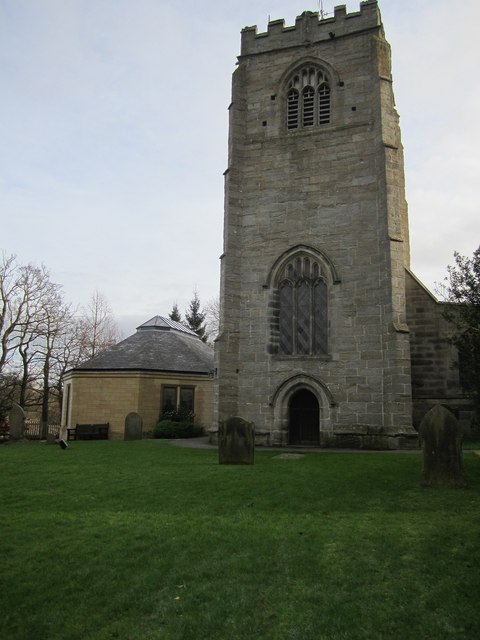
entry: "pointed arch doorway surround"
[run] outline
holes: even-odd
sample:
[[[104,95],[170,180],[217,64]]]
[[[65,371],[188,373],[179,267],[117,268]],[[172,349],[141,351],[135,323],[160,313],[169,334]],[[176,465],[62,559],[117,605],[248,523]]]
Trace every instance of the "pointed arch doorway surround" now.
[[[320,430],[319,426],[320,416],[320,410],[319,403],[315,395],[307,389],[303,388],[296,391],[290,398],[288,415],[289,427],[289,444],[293,445],[316,446],[320,445]]]

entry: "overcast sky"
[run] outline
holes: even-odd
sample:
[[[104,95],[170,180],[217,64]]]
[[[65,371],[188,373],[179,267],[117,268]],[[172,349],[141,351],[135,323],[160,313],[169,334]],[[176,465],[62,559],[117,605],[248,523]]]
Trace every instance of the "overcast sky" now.
[[[0,249],[16,254],[21,262],[45,263],[54,281],[63,285],[66,299],[75,304],[85,304],[96,289],[107,298],[126,336],[154,314],[167,315],[176,301],[183,312],[196,286],[202,303],[218,295],[223,219],[223,173],[227,165],[227,108],[230,101],[230,83],[240,45],[240,29],[255,24],[264,32],[269,19],[283,18],[288,26],[305,10],[319,10],[319,1],[289,0],[49,0],[0,0]],[[453,264],[453,250],[470,255],[480,243],[480,207],[476,188],[480,182],[479,39],[480,3],[476,0],[379,0],[386,36],[392,47],[395,98],[400,117],[405,155],[413,272],[430,288],[445,277],[447,264]],[[323,0],[323,10],[333,12],[334,0]],[[347,11],[357,11],[360,2],[348,1]]]

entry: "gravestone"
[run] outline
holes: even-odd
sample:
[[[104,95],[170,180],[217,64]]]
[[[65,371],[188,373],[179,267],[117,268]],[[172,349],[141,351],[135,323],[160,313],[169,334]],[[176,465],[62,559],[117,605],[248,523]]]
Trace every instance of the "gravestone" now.
[[[439,404],[428,411],[422,420],[419,430],[423,447],[423,463],[422,486],[440,486],[461,487],[467,484],[463,473],[462,456],[462,431],[456,418],[449,410]]]
[[[239,417],[230,417],[219,425],[218,440],[219,464],[254,464],[255,434],[254,423],[246,421]]]
[[[25,414],[23,410],[19,405],[14,403],[9,413],[10,435],[10,440],[15,441],[21,440],[25,438]]]
[[[143,426],[143,422],[142,418],[139,414],[135,412],[130,412],[125,419],[124,440],[135,440],[142,439]]]

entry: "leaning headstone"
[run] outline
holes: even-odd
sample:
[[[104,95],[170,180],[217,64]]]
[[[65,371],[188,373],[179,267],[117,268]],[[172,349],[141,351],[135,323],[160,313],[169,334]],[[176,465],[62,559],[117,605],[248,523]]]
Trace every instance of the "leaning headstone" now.
[[[419,430],[423,446],[423,463],[422,486],[440,486],[461,487],[466,485],[466,480],[463,473],[462,456],[462,431],[456,418],[449,410],[439,404],[428,411],[422,420]]]
[[[255,436],[254,423],[246,421],[239,417],[231,417],[219,425],[218,440],[219,464],[254,464]]]
[[[135,412],[130,412],[125,419],[124,440],[135,440],[142,439],[143,426],[143,422],[142,418],[139,414]]]
[[[23,410],[19,405],[14,403],[9,413],[10,434],[10,438],[12,441],[16,441],[24,439],[25,435],[25,414]]]

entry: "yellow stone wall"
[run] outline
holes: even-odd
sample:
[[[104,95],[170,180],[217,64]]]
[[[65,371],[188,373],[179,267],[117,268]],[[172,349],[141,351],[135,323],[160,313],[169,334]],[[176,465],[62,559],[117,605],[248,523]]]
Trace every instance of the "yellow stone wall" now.
[[[73,371],[64,377],[64,405],[62,409],[62,426],[73,427],[78,423],[101,423],[106,422],[110,423],[109,438],[114,439],[123,439],[125,418],[130,412],[136,412],[143,417],[143,436],[148,436],[158,420],[161,408],[162,386],[189,386],[195,388],[195,424],[210,428],[212,423],[213,409],[213,385],[210,379],[193,375],[183,374],[174,375],[160,373],[138,372],[101,372]],[[67,385],[71,386],[68,394]]]

